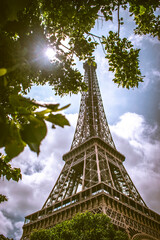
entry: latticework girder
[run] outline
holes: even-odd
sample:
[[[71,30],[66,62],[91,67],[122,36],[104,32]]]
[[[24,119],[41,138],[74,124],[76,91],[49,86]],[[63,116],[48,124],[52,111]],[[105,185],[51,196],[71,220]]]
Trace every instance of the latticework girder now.
[[[102,212],[108,215],[114,225],[121,229],[125,229],[131,239],[136,240],[160,240],[160,216],[148,208],[134,185],[123,164],[125,157],[116,150],[105,115],[97,79],[95,70],[96,66],[89,66],[86,62],[84,65],[85,71],[85,81],[88,86],[88,91],[82,94],[80,109],[76,130],[70,151],[63,156],[65,164],[50,194],[41,210],[26,217],[22,239],[28,239],[32,230],[36,228],[49,228],[62,221],[72,218],[78,212],[83,212],[87,210],[94,212]]]
[[[86,84],[88,87],[88,91],[82,93],[80,108],[78,120],[76,129],[72,144],[71,149],[77,147],[91,137],[96,136],[100,137],[100,138],[114,148],[115,148],[115,145],[112,138],[107,121],[105,114],[101,96],[95,69],[96,69],[96,66],[90,65],[89,66],[86,62],[84,65],[85,71],[84,79]]]
[[[98,183],[103,182],[121,192],[142,205],[146,205],[137,190],[130,178],[122,163],[122,158],[124,161],[124,156],[119,153],[118,157],[116,156],[118,151],[114,149],[98,137],[93,137],[84,143],[84,148],[81,150],[78,148],[69,153],[69,156],[64,166],[56,183],[43,207],[44,208],[53,204],[58,201],[61,201],[67,197],[70,197],[78,192],[91,187]],[[64,157],[66,160],[67,154]],[[105,145],[108,147],[106,149]]]

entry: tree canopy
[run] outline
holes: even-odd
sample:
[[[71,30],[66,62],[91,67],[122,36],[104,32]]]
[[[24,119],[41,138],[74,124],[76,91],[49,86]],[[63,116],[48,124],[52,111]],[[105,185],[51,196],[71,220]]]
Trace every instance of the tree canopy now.
[[[104,51],[105,56],[109,63],[109,71],[113,72],[115,76],[113,80],[119,86],[130,88],[137,87],[143,80],[139,67],[139,49],[134,49],[132,43],[125,38],[120,38],[120,26],[125,24],[124,20],[120,15],[120,10],[128,10],[136,25],[134,33],[139,35],[146,34],[160,38],[160,34],[159,27],[160,19],[156,11],[159,6],[159,1],[155,0],[142,1],[140,0],[86,0],[70,0],[66,1],[58,0],[22,0],[15,0],[12,6],[9,0],[2,0],[0,11],[0,100],[0,147],[4,149],[6,156],[1,155],[0,160],[1,176],[5,176],[9,180],[12,176],[12,179],[17,181],[21,178],[20,170],[16,169],[11,170],[10,161],[21,153],[28,144],[30,150],[39,154],[41,141],[44,139],[47,133],[46,121],[51,122],[54,129],[56,125],[63,127],[70,124],[62,113],[57,113],[70,106],[61,107],[57,104],[42,104],[37,102],[36,99],[30,99],[26,97],[33,85],[43,85],[47,83],[61,96],[86,90],[82,75],[75,67],[74,58],[76,57],[81,61],[88,61],[89,64],[94,64],[94,51],[97,45],[101,45]],[[102,18],[106,21],[112,21],[115,12],[117,15],[117,32],[110,31],[108,36],[96,36],[90,32],[94,27],[97,19]],[[50,60],[45,54],[47,47],[51,47],[55,54]],[[13,171],[16,177],[13,177]]]
[[[103,214],[95,214],[88,212],[84,213],[80,213],[75,216],[75,217],[68,221],[63,222],[54,226],[53,228],[47,229],[34,230],[31,234],[30,239],[33,240],[39,240],[43,239],[48,240],[98,240],[96,239],[103,240],[128,240],[128,237],[126,233],[121,231],[116,230],[107,215]]]

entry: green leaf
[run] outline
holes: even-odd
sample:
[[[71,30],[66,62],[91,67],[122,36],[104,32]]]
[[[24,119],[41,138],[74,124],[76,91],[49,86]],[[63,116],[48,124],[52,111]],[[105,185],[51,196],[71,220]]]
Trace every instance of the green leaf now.
[[[24,150],[25,144],[22,140],[20,135],[19,130],[14,122],[12,121],[9,127],[9,130],[8,135],[6,139],[5,147],[5,151],[9,158],[11,159],[17,156]]]
[[[7,73],[7,69],[5,68],[0,68],[0,77],[5,75]]]
[[[69,107],[71,104],[67,104],[66,106],[59,108],[58,108],[60,104],[46,104],[42,105],[43,104],[39,105],[42,107],[46,107],[48,109],[43,111],[40,113],[44,113],[44,115],[46,110],[46,113],[49,112],[47,113],[52,112],[50,111],[51,109],[54,113],[55,112],[61,111]]]
[[[146,12],[146,8],[145,7],[141,5],[140,8],[140,15],[142,15]]]
[[[56,115],[51,114],[45,118],[46,120],[52,123],[53,123],[53,128],[54,126],[55,125],[59,125],[57,126],[64,127],[66,125],[70,126],[70,124],[68,120],[66,119],[64,115],[60,114],[56,114]]]
[[[22,179],[22,177],[21,172],[19,168],[13,168],[12,170],[12,168],[9,170],[11,171],[6,174],[6,179],[9,181],[12,177],[12,181],[13,180],[17,182],[20,180],[18,179]]]
[[[24,150],[25,144],[24,142],[19,139],[15,137],[15,139],[11,139],[9,143],[7,143],[5,147],[5,151],[9,158],[11,159],[17,156]]]
[[[25,143],[27,143],[31,150],[37,153],[38,156],[40,149],[39,149],[41,141],[43,140],[47,133],[47,128],[45,122],[43,120],[35,118],[34,118],[30,120],[30,123],[26,124],[23,125],[21,130],[20,133],[22,138]]]
[[[45,104],[44,107],[48,108],[55,112],[57,111],[60,104]]]
[[[5,146],[5,142],[8,135],[8,128],[6,124],[0,121],[0,134],[1,132],[0,141],[0,148]]]
[[[61,111],[69,107],[71,104],[68,104],[63,107],[57,110],[60,111]]]
[[[45,109],[45,110],[39,112],[35,112],[36,116],[43,118],[44,118],[45,114],[47,114],[51,112],[53,110],[49,109]]]
[[[7,197],[4,195],[0,194],[0,203],[6,201],[8,201]]]
[[[19,168],[12,168],[10,163],[9,165],[9,163],[10,161],[8,155],[5,156],[0,153],[0,176],[5,176],[8,181],[12,178],[13,180],[18,182],[20,178],[21,179],[22,177],[21,172]]]

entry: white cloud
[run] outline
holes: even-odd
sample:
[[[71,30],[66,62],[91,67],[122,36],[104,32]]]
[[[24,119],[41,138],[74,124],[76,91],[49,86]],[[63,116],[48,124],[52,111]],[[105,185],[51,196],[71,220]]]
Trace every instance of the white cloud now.
[[[9,230],[13,230],[13,227],[11,222],[8,218],[4,216],[4,215],[0,210],[0,233],[4,235],[7,235],[9,231]]]
[[[143,48],[145,47],[144,42],[144,41],[148,41],[148,43],[150,43],[154,45],[156,44],[160,44],[159,40],[158,40],[156,36],[155,38],[148,36],[150,35],[136,35],[132,33],[129,37],[128,40],[130,40],[134,46],[135,47],[139,48]]]
[[[143,46],[143,42],[145,38],[146,40],[146,36],[145,35],[139,36],[140,35],[131,34],[128,39],[130,41],[131,41],[134,46],[134,47],[139,48],[141,48]]]
[[[112,129],[117,135],[129,140],[130,139],[135,139],[137,134],[139,135],[139,132],[137,132],[142,124],[143,122],[143,118],[140,116],[134,113],[126,113],[120,117],[120,121],[114,126],[112,126]],[[142,130],[143,129],[139,130],[142,131]]]
[[[14,225],[15,229],[16,229],[15,234],[15,240],[19,240],[21,237],[23,232],[22,228],[24,223],[23,221],[18,221],[20,222],[16,222]]]
[[[37,210],[41,209],[44,203],[53,187],[56,180],[65,162],[62,159],[63,154],[69,151],[75,128],[77,120],[77,114],[67,114],[66,116],[71,123],[71,127],[66,126],[64,129],[59,127],[55,129],[51,129],[51,124],[47,124],[48,126],[48,132],[47,136],[43,141],[41,147],[41,151],[39,157],[33,152],[32,152],[26,147],[25,151],[12,161],[12,167],[20,167],[22,172],[22,179],[18,183],[11,180],[9,182],[5,180],[0,182],[2,186],[1,193],[6,195],[8,197],[8,201],[0,205],[0,232],[2,232],[5,236],[12,237],[17,240],[19,240],[22,233],[22,228],[24,221],[25,216],[32,213]],[[2,225],[1,223],[2,218]]]
[[[160,45],[160,41],[159,41],[158,37],[153,37],[147,36],[147,40],[148,39],[150,43]]]
[[[160,71],[159,71],[155,69],[154,68],[152,72],[154,76],[155,75],[157,77],[159,77],[159,78],[156,79],[160,80],[160,76]]]
[[[151,209],[158,212],[160,211],[160,190],[159,186],[160,178],[160,164],[159,160],[160,156],[160,141],[156,140],[154,136],[157,130],[157,126],[151,126],[147,124],[143,116],[133,113],[126,113],[121,116],[119,121],[115,125],[111,126],[111,130],[113,134],[113,138],[115,141],[117,148],[120,152],[126,156],[126,159],[124,163],[129,174],[135,185],[138,189],[144,200]]]
[[[1,232],[9,237],[14,237],[14,239],[18,240],[22,233],[22,227],[25,216],[37,210],[41,209],[51,190],[63,166],[62,155],[69,151],[75,128],[77,119],[77,114],[69,114],[67,116],[70,121],[72,126],[63,129],[59,128],[53,130],[49,128],[47,137],[42,143],[40,156],[37,159],[36,154],[27,149],[15,160],[13,161],[13,165],[22,169],[23,175],[22,181],[17,182],[11,181],[6,181],[0,183],[4,186],[2,192],[8,196],[9,201],[0,205],[0,224]],[[143,116],[133,113],[126,113],[120,117],[118,122],[110,127],[118,150],[119,151],[126,156],[125,166],[135,185],[150,208],[158,212],[159,211],[160,193],[159,187],[160,177],[160,168],[159,164],[160,148],[160,142],[154,139],[154,134],[156,131],[156,126],[152,127],[147,124]]]

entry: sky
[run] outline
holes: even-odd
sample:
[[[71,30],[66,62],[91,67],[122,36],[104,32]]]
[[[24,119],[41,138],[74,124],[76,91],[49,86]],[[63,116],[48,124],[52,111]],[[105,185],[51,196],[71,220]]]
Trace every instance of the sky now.
[[[135,36],[132,31],[134,26],[132,19],[129,19],[127,13],[121,12],[127,24],[121,27],[121,37],[128,37],[132,42],[136,48],[141,48],[140,55],[140,67],[143,75],[145,75],[144,83],[141,83],[138,89],[134,89],[128,90],[120,88],[112,82],[113,74],[108,71],[108,63],[100,46],[97,48],[95,53],[97,65],[97,75],[105,111],[114,142],[118,151],[125,155],[126,159],[124,165],[132,180],[148,207],[160,214],[160,67],[160,43],[158,39],[147,36]],[[78,116],[80,101],[80,94],[76,95],[68,96],[62,98],[55,96],[54,91],[47,85],[45,86],[33,87],[28,97],[34,98],[38,101],[49,103],[59,103],[63,106],[71,102],[71,106],[64,112],[71,125],[70,127],[52,129],[50,124],[47,124],[48,128],[48,132],[46,137],[41,144],[41,151],[38,157],[27,148],[17,157],[12,162],[12,167],[20,167],[22,172],[22,179],[18,182],[4,180],[0,180],[0,192],[8,197],[8,201],[4,203],[0,204],[0,234],[4,234],[5,236],[19,240],[22,234],[22,228],[25,216],[41,209],[51,190],[64,164],[62,157],[65,153],[69,151],[71,146]],[[91,33],[99,35],[106,35],[109,30],[117,31],[117,26],[116,21],[106,24],[99,21]],[[83,64],[75,60],[79,70],[84,74]]]

